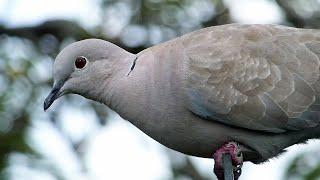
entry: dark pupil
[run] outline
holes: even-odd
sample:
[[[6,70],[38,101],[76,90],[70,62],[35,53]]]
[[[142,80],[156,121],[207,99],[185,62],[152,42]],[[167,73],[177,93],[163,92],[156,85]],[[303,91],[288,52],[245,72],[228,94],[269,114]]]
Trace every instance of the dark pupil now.
[[[83,57],[78,57],[75,62],[75,66],[79,69],[82,69],[86,64],[86,59]]]

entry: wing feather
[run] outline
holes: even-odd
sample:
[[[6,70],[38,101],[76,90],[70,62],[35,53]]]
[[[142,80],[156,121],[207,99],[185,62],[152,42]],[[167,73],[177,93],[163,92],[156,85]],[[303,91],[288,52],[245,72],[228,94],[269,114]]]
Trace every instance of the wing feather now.
[[[290,130],[297,130],[312,127],[318,125],[320,114],[320,104],[317,100],[320,92],[319,70],[320,64],[320,32],[315,30],[303,30],[273,25],[225,25],[227,26],[213,27],[181,37],[188,60],[189,70],[187,81],[187,92],[189,99],[189,110],[204,118],[219,121],[223,123],[244,128],[278,133]]]

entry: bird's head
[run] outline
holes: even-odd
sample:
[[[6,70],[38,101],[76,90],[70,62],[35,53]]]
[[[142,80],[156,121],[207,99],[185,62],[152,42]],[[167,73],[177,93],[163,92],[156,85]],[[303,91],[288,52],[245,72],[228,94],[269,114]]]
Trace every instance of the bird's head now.
[[[54,63],[53,72],[54,85],[52,90],[44,102],[44,110],[48,109],[57,98],[69,93],[78,94],[88,98],[94,97],[93,93],[97,93],[97,86],[106,86],[109,81],[124,67],[121,63],[125,62],[128,58],[132,58],[133,54],[132,54],[117,46],[107,41],[96,39],[89,39],[72,43],[61,51],[56,58]]]

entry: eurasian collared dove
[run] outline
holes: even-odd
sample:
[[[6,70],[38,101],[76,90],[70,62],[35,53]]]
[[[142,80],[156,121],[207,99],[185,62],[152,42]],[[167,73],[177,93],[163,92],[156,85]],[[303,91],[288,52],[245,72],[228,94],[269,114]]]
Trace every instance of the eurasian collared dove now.
[[[283,152],[286,147],[303,142],[308,139],[320,137],[319,115],[320,107],[319,95],[320,91],[319,69],[320,63],[320,31],[314,30],[299,29],[276,25],[247,25],[232,24],[202,29],[147,49],[137,54],[132,54],[113,44],[103,40],[91,39],[80,41],[67,46],[57,57],[54,64],[54,88],[45,101],[44,109],[48,108],[55,99],[67,93],[74,93],[105,104],[151,137],[167,147],[189,155],[212,158],[214,153],[221,147],[230,147],[229,142],[237,142],[244,157],[235,150],[233,160],[248,161],[255,163],[261,163]],[[233,148],[238,145],[230,143]]]

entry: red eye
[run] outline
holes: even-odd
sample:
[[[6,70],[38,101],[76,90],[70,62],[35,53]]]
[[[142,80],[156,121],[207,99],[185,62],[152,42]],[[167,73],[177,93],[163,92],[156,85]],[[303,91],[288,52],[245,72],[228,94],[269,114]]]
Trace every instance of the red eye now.
[[[81,69],[84,67],[85,67],[86,63],[87,63],[87,59],[85,57],[81,56],[79,57],[77,57],[75,61],[75,64],[76,68]]]

